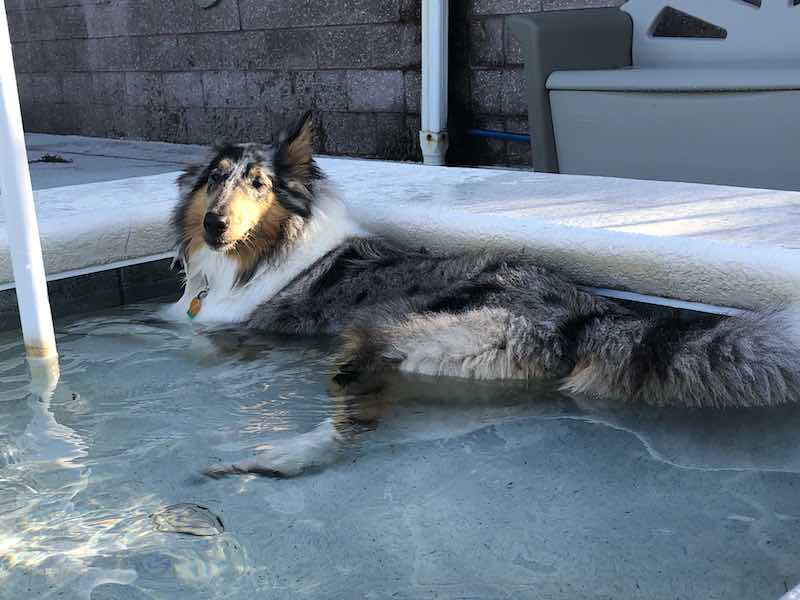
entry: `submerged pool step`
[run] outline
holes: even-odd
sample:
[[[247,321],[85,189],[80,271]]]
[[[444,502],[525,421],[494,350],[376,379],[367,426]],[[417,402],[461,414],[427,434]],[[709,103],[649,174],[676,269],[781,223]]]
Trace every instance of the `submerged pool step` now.
[[[53,317],[57,318],[99,311],[124,305],[163,299],[167,301],[179,298],[182,281],[180,274],[171,268],[172,259],[161,259],[135,264],[128,264],[102,270],[93,269],[68,276],[60,276],[48,281],[48,291]],[[19,316],[15,289],[11,288],[0,290],[0,331],[15,329],[19,328]]]

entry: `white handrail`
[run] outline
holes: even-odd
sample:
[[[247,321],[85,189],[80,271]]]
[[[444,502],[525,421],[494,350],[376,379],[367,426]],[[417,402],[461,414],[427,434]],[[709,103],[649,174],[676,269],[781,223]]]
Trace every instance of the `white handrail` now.
[[[20,107],[9,32],[4,0],[0,0],[0,147],[4,153],[0,163],[0,192],[2,196],[17,297],[26,353],[29,358],[51,358],[57,356],[52,318],[48,297],[42,254],[24,138]]]

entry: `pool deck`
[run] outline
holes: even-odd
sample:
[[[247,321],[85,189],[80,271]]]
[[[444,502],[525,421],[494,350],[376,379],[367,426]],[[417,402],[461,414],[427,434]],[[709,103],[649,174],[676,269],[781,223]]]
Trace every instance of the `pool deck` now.
[[[528,171],[481,168],[428,167],[417,164],[321,157],[319,161],[356,219],[368,230],[405,242],[434,249],[487,247],[526,248],[546,266],[560,270],[581,284],[720,306],[747,308],[800,300],[800,192],[536,173]],[[172,252],[167,220],[176,200],[175,177],[183,164],[203,159],[208,149],[197,146],[28,133],[29,160],[36,161],[46,154],[62,156],[69,163],[33,162],[31,168],[48,279],[61,280],[165,259]],[[0,234],[0,289],[12,289],[13,281],[5,231]]]

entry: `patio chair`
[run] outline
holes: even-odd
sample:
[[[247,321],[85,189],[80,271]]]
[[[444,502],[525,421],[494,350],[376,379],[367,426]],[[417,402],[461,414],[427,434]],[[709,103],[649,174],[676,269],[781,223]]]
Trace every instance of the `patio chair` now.
[[[800,1],[793,0],[631,0],[619,8],[556,11],[512,17],[510,25],[524,52],[534,169],[539,171],[698,182],[800,190],[800,172],[796,159],[800,131]]]

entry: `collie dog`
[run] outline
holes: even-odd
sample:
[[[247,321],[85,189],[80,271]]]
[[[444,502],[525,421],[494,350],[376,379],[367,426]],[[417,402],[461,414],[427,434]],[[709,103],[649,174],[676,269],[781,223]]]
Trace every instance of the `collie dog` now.
[[[359,414],[357,398],[378,395],[383,381],[402,372],[476,379],[522,379],[558,381],[567,393],[634,403],[679,404],[691,407],[743,407],[775,405],[797,400],[800,392],[800,346],[797,323],[787,312],[777,310],[734,317],[646,318],[610,300],[587,293],[524,254],[489,251],[442,256],[395,246],[366,234],[350,220],[312,155],[312,123],[309,113],[273,147],[256,144],[222,145],[208,164],[188,167],[178,180],[180,199],[172,220],[178,257],[185,271],[185,291],[172,310],[179,318],[207,323],[234,324],[255,330],[294,335],[329,334],[341,337],[341,355],[332,384],[344,408],[312,431],[247,461],[211,469],[209,475],[249,472],[287,476],[330,461],[361,424],[374,421],[376,403],[369,401],[370,414]]]

